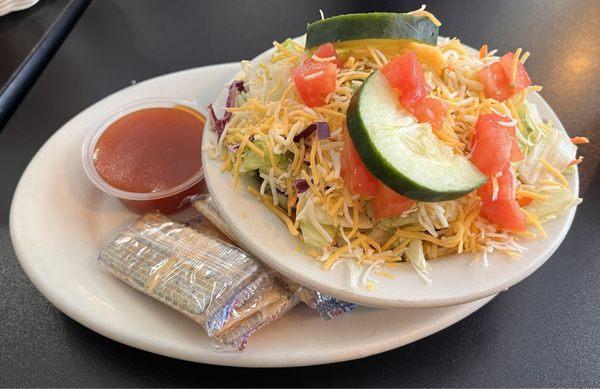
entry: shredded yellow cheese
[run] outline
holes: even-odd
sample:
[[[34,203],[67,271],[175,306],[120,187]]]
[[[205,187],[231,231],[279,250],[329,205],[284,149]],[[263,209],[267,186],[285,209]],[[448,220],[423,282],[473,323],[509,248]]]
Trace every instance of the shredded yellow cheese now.
[[[540,232],[541,235],[544,239],[548,237],[542,225],[537,218],[536,218],[524,209],[521,207],[520,209],[526,217],[527,223],[534,225]]]
[[[260,194],[254,187],[248,186],[247,191],[254,195],[259,199],[277,216],[288,226],[289,232],[296,237],[299,233],[294,224],[288,216],[278,207],[273,204],[273,199],[269,196]]]
[[[539,159],[539,160],[549,172],[559,180],[564,186],[568,187],[568,182],[562,173],[555,168],[546,161],[543,159]]]
[[[338,260],[341,255],[348,251],[348,246],[344,245],[336,250],[335,252],[330,255],[323,265],[323,270],[329,270],[333,263]],[[360,245],[366,240],[366,236],[362,235],[356,239],[350,244],[350,248],[355,248]]]
[[[520,197],[524,197],[544,201],[548,200],[549,196],[529,191],[529,190],[520,189],[515,193]]]

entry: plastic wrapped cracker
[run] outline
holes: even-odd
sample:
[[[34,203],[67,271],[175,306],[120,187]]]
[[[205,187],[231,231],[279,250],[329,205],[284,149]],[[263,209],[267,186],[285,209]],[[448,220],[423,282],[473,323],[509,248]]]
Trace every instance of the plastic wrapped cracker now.
[[[285,285],[281,283],[275,278],[271,278],[270,282],[263,285],[252,298],[248,300],[241,306],[233,308],[229,319],[226,325],[222,326],[220,330],[213,333],[213,346],[220,351],[234,350],[243,348],[251,334],[280,317],[291,309],[299,302],[298,295],[294,293]]]
[[[203,325],[217,349],[243,349],[249,335],[261,327],[276,319],[294,305],[295,295],[287,289],[273,283],[275,274],[239,248],[211,235],[217,233],[214,228],[209,234],[209,224],[201,222],[190,223],[198,229],[178,223],[159,213],[151,213],[141,217],[120,233],[116,239],[99,254],[99,263],[101,267],[126,283],[168,305]]]
[[[343,301],[302,286],[278,274],[278,278],[282,280],[288,287],[298,295],[299,299],[313,309],[317,311],[323,320],[329,320],[342,314],[354,310],[357,306],[356,304]],[[191,201],[197,210],[209,220],[212,225],[216,227],[233,242],[239,246],[242,247],[235,237],[221,218],[218,212],[214,206],[210,195],[200,195]]]

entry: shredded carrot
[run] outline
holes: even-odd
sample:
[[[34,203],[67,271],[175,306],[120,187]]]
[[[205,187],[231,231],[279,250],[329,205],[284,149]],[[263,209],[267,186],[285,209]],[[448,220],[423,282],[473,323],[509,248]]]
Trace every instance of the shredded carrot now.
[[[568,165],[569,166],[577,165],[578,164],[582,162],[584,157],[582,156],[580,156],[576,159],[571,161]]]
[[[590,143],[589,139],[587,137],[577,136],[572,138],[571,139],[572,143],[577,145],[582,144],[586,144]]]
[[[531,203],[534,199],[532,198],[524,197],[520,197],[522,198],[517,198],[518,205],[522,207],[527,205]]]
[[[482,45],[479,51],[479,54],[480,58],[483,58],[487,56],[488,52],[488,48],[487,44],[483,44],[485,45]]]

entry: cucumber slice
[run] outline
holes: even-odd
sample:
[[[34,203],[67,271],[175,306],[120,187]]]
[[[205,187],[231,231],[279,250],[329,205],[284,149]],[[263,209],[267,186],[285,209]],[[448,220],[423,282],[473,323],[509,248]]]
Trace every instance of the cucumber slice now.
[[[468,159],[461,155],[455,155],[450,147],[439,140],[428,123],[417,123],[410,113],[401,106],[396,92],[391,88],[382,73],[375,71],[367,79],[351,99],[347,112],[347,126],[355,147],[370,172],[387,186],[406,197],[421,201],[440,201],[456,199],[476,189],[488,179]]]
[[[428,17],[397,13],[383,13],[367,13],[349,14],[336,16],[308,24],[307,29],[306,48],[310,49],[325,43],[364,39],[406,39],[433,45],[437,44],[438,29]]]

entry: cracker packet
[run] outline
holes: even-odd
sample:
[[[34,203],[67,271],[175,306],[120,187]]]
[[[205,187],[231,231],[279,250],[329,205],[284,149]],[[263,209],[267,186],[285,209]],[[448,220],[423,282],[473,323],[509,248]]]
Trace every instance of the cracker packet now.
[[[186,226],[159,213],[150,213],[140,217],[119,234],[100,254],[98,260],[99,267],[136,289],[164,303],[202,325],[210,338],[214,349],[218,351],[229,351],[242,350],[251,334],[280,317],[299,302],[298,294],[276,278],[276,274],[239,248],[218,237],[219,232],[206,221],[195,221]]]

